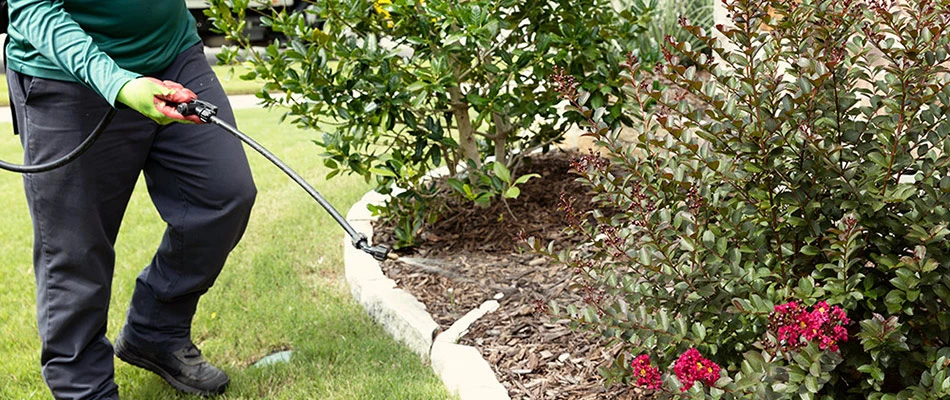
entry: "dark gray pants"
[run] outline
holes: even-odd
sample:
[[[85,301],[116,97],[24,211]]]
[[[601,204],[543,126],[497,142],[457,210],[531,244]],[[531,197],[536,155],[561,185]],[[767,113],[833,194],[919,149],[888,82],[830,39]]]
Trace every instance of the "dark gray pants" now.
[[[153,259],[138,277],[123,333],[131,343],[145,348],[176,350],[190,343],[190,326],[199,299],[212,285],[245,228],[256,191],[242,145],[235,137],[212,125],[171,124],[163,127],[129,109],[120,110],[107,130],[87,153],[65,167],[49,172],[24,175],[24,184],[34,228],[34,265],[37,288],[37,320],[42,343],[42,373],[56,399],[118,399],[117,388],[113,380],[113,349],[105,334],[115,258],[114,246],[122,218],[140,172],[144,172],[151,199],[168,227]],[[7,75],[17,128],[24,148],[25,164],[49,162],[72,150],[93,128],[110,106],[93,91],[79,84],[31,77],[9,70]],[[218,116],[233,123],[233,112],[199,45],[187,50],[156,78],[176,81],[193,90],[200,98],[220,106]]]

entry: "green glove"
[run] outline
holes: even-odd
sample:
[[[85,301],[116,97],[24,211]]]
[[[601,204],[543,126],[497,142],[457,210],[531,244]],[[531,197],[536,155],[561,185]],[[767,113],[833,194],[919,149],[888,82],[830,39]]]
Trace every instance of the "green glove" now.
[[[140,77],[125,84],[118,93],[116,100],[160,124],[165,125],[175,122],[196,123],[202,123],[197,116],[182,116],[175,107],[165,102],[178,103],[188,102],[198,97],[190,90],[177,83],[170,81],[163,82],[151,77]]]

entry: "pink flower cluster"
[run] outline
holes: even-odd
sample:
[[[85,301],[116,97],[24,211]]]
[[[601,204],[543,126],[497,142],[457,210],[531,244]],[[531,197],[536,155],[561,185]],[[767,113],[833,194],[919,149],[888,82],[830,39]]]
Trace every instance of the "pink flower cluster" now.
[[[698,381],[713,387],[715,383],[720,377],[721,367],[708,359],[704,358],[695,348],[691,348],[679,356],[673,367],[674,374],[684,386],[680,390],[686,393]],[[658,368],[650,364],[650,359],[649,355],[644,354],[637,357],[632,361],[631,365],[637,386],[655,390],[659,389],[661,385],[661,376]]]
[[[653,390],[659,389],[661,384],[660,375],[658,368],[650,364],[650,359],[649,355],[644,354],[637,357],[631,362],[631,366],[633,369],[633,375],[637,378],[636,385],[642,387]]]
[[[817,342],[821,350],[839,351],[838,343],[848,341],[848,333],[845,327],[850,321],[844,310],[836,306],[829,306],[825,301],[821,301],[814,305],[811,311],[793,301],[788,303],[775,306],[770,318],[771,325],[770,329],[775,333],[780,344],[790,349],[797,349],[803,347],[809,342]]]
[[[696,381],[700,381],[709,386],[714,386],[715,382],[720,378],[720,367],[710,360],[705,358],[695,348],[691,348],[679,356],[674,366],[674,372],[677,378],[683,385],[681,391],[686,392],[693,386]]]

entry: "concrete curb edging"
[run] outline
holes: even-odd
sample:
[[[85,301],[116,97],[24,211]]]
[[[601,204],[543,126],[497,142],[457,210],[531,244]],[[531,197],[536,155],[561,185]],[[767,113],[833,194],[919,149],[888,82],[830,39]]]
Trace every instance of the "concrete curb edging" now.
[[[438,326],[426,309],[425,305],[408,293],[397,287],[394,281],[384,275],[378,262],[367,254],[354,248],[348,237],[344,237],[344,252],[345,276],[354,298],[374,320],[381,324],[390,335],[407,346],[424,360],[428,362],[450,392],[457,394],[461,400],[510,400],[507,390],[497,379],[489,364],[474,347],[456,344],[459,339],[477,319],[498,309],[499,303],[494,300],[487,301],[458,320],[447,330],[436,336]],[[366,205],[384,203],[386,196],[370,191],[348,211],[346,219],[358,231],[372,237],[372,216]]]

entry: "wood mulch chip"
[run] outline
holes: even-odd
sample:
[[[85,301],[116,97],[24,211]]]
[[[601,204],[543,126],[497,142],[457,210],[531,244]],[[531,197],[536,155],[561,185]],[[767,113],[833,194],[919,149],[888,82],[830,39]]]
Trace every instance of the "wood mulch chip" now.
[[[617,346],[610,347],[590,332],[570,330],[567,321],[545,312],[539,306],[553,299],[562,305],[582,303],[582,295],[571,285],[573,270],[531,252],[517,239],[522,229],[525,237],[536,237],[546,242],[571,243],[571,238],[565,234],[559,206],[561,192],[572,197],[576,208],[591,202],[586,189],[570,171],[570,154],[553,152],[546,155],[533,156],[518,174],[537,173],[542,176],[523,184],[521,196],[504,204],[498,200],[490,208],[456,207],[439,222],[423,231],[424,244],[400,255],[400,259],[383,263],[383,271],[402,288],[423,302],[442,330],[487,300],[499,299],[500,308],[478,320],[462,338],[459,343],[476,347],[490,364],[512,399],[640,399],[641,392],[632,386],[616,385],[606,388],[597,368],[608,366],[623,350]],[[377,225],[374,243],[393,243],[392,228]]]

